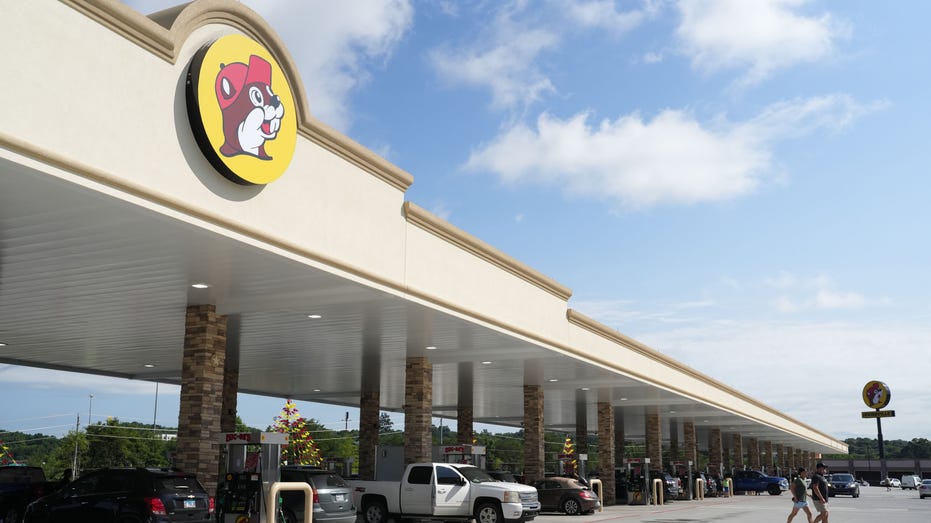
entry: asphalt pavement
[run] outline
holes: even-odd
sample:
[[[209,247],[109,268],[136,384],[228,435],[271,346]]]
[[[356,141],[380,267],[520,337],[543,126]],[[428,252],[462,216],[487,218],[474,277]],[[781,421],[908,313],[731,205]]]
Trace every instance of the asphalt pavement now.
[[[785,522],[791,507],[791,496],[784,492],[781,496],[759,495],[738,495],[726,498],[709,498],[697,501],[674,501],[662,506],[624,505],[606,506],[603,512],[579,516],[568,516],[556,513],[545,513],[535,518],[534,523],[676,523],[720,522],[737,523]],[[931,498],[919,499],[917,491],[896,489],[888,492],[885,487],[862,487],[859,499],[846,496],[829,498],[829,523],[931,523]],[[800,511],[792,523],[807,523],[804,512]]]

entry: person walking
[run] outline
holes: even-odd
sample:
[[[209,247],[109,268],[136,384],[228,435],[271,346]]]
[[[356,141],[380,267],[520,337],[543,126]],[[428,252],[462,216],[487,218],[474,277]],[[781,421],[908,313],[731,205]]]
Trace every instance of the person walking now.
[[[791,523],[792,520],[796,515],[800,509],[804,511],[807,517],[808,523],[813,523],[812,514],[807,502],[807,487],[804,480],[807,476],[807,470],[801,466],[798,470],[798,474],[793,481],[791,487],[793,506],[791,511],[788,516],[787,523]]]
[[[827,467],[821,462],[816,463],[816,470],[811,482],[812,498],[812,503],[819,514],[814,518],[813,523],[828,523],[829,512],[827,506],[829,494],[827,482],[824,476]]]

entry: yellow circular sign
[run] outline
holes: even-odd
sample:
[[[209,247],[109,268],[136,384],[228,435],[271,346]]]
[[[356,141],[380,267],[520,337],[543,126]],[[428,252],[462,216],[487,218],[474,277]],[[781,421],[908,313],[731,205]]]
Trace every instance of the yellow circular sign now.
[[[245,185],[269,184],[285,172],[294,154],[297,136],[297,125],[293,94],[281,67],[262,45],[246,36],[236,34],[224,36],[196,52],[190,67],[187,82],[187,105],[190,122],[199,146],[212,165],[221,173],[232,181]]]
[[[867,383],[864,387],[862,392],[862,396],[865,403],[869,408],[880,409],[888,405],[891,398],[891,391],[885,383],[875,380]]]

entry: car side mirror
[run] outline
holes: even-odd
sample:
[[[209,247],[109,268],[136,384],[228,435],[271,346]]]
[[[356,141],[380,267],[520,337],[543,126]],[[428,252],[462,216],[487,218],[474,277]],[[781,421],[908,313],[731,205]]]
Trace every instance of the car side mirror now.
[[[467,482],[465,478],[460,476],[456,482],[458,486],[463,486],[467,484]]]

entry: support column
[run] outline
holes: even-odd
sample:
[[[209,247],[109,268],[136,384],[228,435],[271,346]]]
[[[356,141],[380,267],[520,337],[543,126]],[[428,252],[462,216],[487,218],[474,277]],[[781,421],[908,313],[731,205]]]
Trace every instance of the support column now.
[[[734,470],[742,470],[744,465],[743,456],[742,436],[738,433],[732,434],[732,460],[731,465]]]
[[[698,466],[698,462],[697,441],[695,428],[693,422],[684,422],[683,426],[685,449],[685,461],[692,461],[693,465],[693,470],[697,470]]]
[[[748,443],[748,462],[750,470],[760,470],[760,455],[759,442],[757,438],[749,438]]]
[[[710,433],[709,440],[709,457],[710,473],[715,474],[722,474],[722,470],[724,465],[724,460],[721,428],[713,428]]]
[[[405,398],[404,459],[405,465],[420,462],[432,462],[432,366],[426,356],[408,356],[406,363],[406,383]]]
[[[576,426],[575,449],[577,454],[588,454],[588,437],[587,414],[587,399],[586,392],[581,390],[576,392]]]
[[[616,491],[614,471],[615,463],[614,447],[613,443],[615,438],[614,431],[615,424],[613,404],[608,400],[598,402],[598,426],[599,472],[603,488],[603,497],[601,501],[603,505],[613,505],[616,501]]]
[[[370,390],[361,392],[360,403],[359,455],[359,479],[371,481],[375,479],[375,467],[377,447],[380,429],[380,390]]]
[[[791,473],[797,471],[798,466],[795,457],[795,448],[788,446],[785,447],[786,457],[786,465],[790,470]]]
[[[768,474],[772,473],[775,466],[774,455],[773,456],[774,444],[770,441],[765,441],[764,444],[764,456],[763,462],[764,472]]]
[[[195,473],[208,492],[215,492],[218,478],[220,420],[223,409],[226,334],[227,320],[225,316],[218,315],[213,304],[187,306],[182,370],[177,445],[174,466],[185,472]]]
[[[651,459],[649,467],[651,471],[663,471],[662,441],[661,420],[657,407],[647,407],[646,412],[646,455]]]
[[[614,438],[615,456],[615,466],[622,466],[624,460],[626,456],[625,449],[624,422],[622,410],[617,409],[614,416],[615,422]]]
[[[474,411],[474,400],[473,381],[474,377],[473,368],[474,363],[468,362],[459,363],[458,371],[457,426],[457,443],[464,445],[469,445],[473,443],[474,437],[473,419]]]
[[[525,385],[524,384],[524,456],[525,468],[524,472],[526,483],[544,478],[544,464],[543,409],[544,404],[543,387],[539,385]]]
[[[362,357],[362,373],[360,403],[359,450],[359,477],[363,480],[374,480],[377,448],[381,429],[380,391],[381,367],[381,323],[373,314],[364,318],[362,342],[363,346]]]
[[[788,468],[788,464],[785,461],[785,448],[783,444],[775,444],[776,459],[775,461],[776,465],[778,474],[785,476],[787,474],[786,469]]]
[[[229,360],[227,357],[227,363],[224,372],[223,388],[222,411],[220,419],[220,432],[224,433],[236,431],[236,426],[238,390],[238,379],[239,375],[238,364],[232,368],[229,364]]]
[[[675,419],[671,419],[670,422],[670,453],[669,453],[671,461],[680,461],[679,447],[678,428],[678,424]]]

